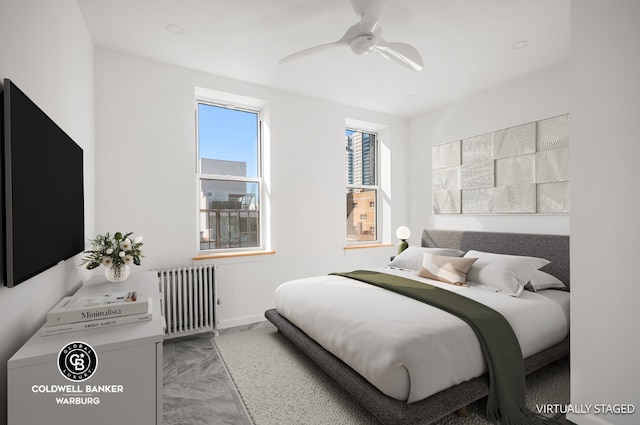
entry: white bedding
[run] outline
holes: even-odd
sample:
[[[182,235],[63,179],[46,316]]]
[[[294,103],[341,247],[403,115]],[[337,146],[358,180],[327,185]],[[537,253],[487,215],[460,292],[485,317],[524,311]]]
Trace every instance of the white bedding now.
[[[486,373],[486,366],[479,343],[472,329],[461,319],[423,303],[371,285],[339,276],[328,275],[285,282],[275,291],[277,311],[330,352],[337,356],[385,394],[399,400],[414,402],[425,398],[447,388]],[[378,268],[373,270],[407,277],[453,291],[485,304],[502,314],[510,322],[519,341],[525,358],[562,341],[569,333],[569,293],[552,290],[535,292],[524,291],[519,298],[509,296],[481,288],[461,287],[418,277],[409,272],[388,268]]]

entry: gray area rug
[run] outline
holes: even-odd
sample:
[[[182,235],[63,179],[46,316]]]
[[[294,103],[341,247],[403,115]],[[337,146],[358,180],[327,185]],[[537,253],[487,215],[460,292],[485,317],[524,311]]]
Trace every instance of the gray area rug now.
[[[255,425],[319,425],[376,424],[380,423],[363,408],[348,394],[273,327],[258,329],[215,337],[214,342],[249,414]],[[558,365],[552,365],[530,375],[527,379],[527,405],[533,409],[538,405],[558,403],[569,404],[569,363],[565,361]],[[469,406],[468,417],[462,418],[452,414],[436,422],[437,425],[487,425],[491,423],[484,419],[484,399]]]

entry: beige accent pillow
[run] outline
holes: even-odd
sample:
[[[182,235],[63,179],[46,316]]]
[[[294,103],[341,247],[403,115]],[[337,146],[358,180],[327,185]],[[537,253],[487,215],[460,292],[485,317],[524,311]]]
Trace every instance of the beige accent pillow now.
[[[477,258],[457,257],[451,257],[427,253],[424,252],[422,266],[418,273],[418,276],[448,283],[460,286],[465,286],[467,273]]]
[[[427,252],[433,254],[445,256],[451,256],[462,257],[465,252],[457,249],[410,246],[401,253],[394,257],[390,264],[387,266],[394,268],[414,271],[415,272],[419,271],[423,260],[423,253]]]

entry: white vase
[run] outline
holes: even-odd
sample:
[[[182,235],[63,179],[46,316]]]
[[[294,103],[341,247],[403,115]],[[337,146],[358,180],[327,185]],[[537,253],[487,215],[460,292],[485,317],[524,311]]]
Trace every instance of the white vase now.
[[[111,264],[110,266],[106,267],[105,276],[109,281],[114,282],[121,282],[127,279],[130,273],[130,269],[128,265],[124,264]]]

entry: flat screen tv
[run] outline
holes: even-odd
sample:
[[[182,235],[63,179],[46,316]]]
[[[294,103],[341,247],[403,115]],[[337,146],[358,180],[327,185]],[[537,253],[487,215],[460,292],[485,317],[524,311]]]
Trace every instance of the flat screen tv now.
[[[12,287],[34,276],[83,251],[85,242],[84,223],[83,150],[23,92],[10,80],[4,78],[4,84],[0,84],[2,116],[2,190],[3,210],[2,243],[3,277],[5,286]]]

